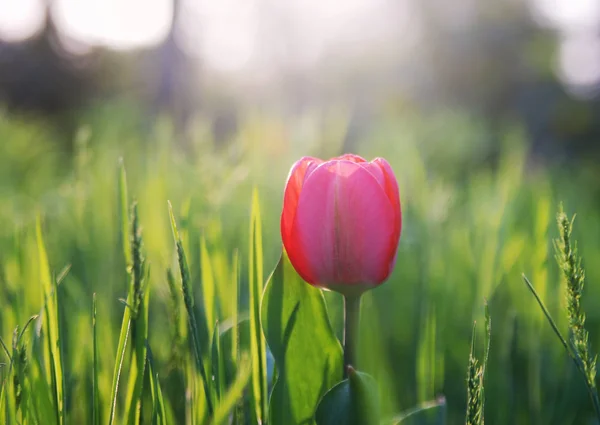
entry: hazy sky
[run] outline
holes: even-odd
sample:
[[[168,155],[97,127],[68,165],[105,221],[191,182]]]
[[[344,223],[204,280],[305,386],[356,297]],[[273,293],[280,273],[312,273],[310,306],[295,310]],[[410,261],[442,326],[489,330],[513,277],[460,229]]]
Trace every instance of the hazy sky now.
[[[334,47],[345,45],[348,51],[393,42],[395,47],[409,39],[414,28],[411,24],[411,5],[414,0],[181,0],[182,14],[181,42],[191,52],[201,55],[208,66],[225,71],[240,71],[273,67],[275,62],[297,61],[293,66],[306,66]],[[127,49],[158,43],[167,33],[172,11],[171,0],[53,0],[53,15],[61,32],[67,39],[74,40],[83,45],[103,45],[118,49]],[[550,26],[557,30],[560,42],[556,60],[557,74],[566,82],[587,84],[600,81],[600,0],[522,0],[529,2],[533,14],[541,24]],[[29,36],[39,28],[43,18],[42,6],[46,0],[0,0],[0,39],[18,40]],[[468,8],[471,2],[464,0],[453,0],[457,10]]]

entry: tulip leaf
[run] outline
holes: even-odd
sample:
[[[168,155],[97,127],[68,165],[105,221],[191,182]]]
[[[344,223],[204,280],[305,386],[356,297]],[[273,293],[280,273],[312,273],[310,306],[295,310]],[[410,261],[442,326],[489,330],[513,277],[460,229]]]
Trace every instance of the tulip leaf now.
[[[402,413],[397,417],[385,424],[387,425],[445,425],[446,421],[446,402],[444,398],[437,399],[439,400],[424,403],[421,405]]]
[[[379,425],[380,421],[380,417],[379,402],[377,392],[377,386],[374,379],[368,374],[351,369],[349,373],[349,377],[335,386],[324,395],[318,406],[315,416],[316,425]]]
[[[277,376],[270,398],[270,424],[301,425],[315,424],[313,418],[319,400],[328,389],[341,380],[343,369],[342,351],[328,318],[325,301],[321,291],[304,282],[297,274],[284,252],[266,285],[262,301],[261,312],[262,325],[267,342],[275,360]]]

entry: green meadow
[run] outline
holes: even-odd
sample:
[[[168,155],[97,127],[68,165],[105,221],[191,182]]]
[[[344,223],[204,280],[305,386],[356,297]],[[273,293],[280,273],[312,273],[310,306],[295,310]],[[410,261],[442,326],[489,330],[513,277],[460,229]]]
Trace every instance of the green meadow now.
[[[200,116],[185,134],[175,131],[167,118],[150,121],[123,105],[105,105],[81,114],[79,129],[72,141],[39,121],[0,114],[0,305],[1,369],[0,422],[10,424],[252,424],[293,425],[286,408],[309,424],[320,395],[341,379],[341,372],[322,359],[341,349],[324,328],[341,338],[343,321],[342,298],[336,293],[321,293],[300,281],[285,260],[276,268],[282,253],[279,220],[286,177],[292,163],[305,154],[325,158],[341,154],[348,127],[346,116],[338,111],[317,111],[300,122],[270,113],[247,114],[229,142],[218,144],[212,140],[209,123]],[[590,170],[581,161],[559,166],[532,156],[526,134],[517,126],[495,133],[462,115],[422,117],[403,110],[390,110],[378,117],[376,125],[356,144],[356,153],[366,158],[385,157],[393,168],[400,186],[403,226],[395,269],[388,282],[364,295],[357,369],[374,377],[384,424],[464,424],[467,407],[467,376],[475,321],[474,356],[483,362],[486,343],[485,304],[491,318],[491,339],[485,379],[485,424],[592,424],[595,413],[584,380],[522,278],[525,273],[564,336],[569,336],[567,284],[554,257],[553,240],[560,236],[555,217],[561,203],[569,217],[576,213],[573,230],[585,268],[586,283],[581,300],[592,353],[600,350],[600,217]],[[277,314],[288,311],[295,296],[302,310],[288,335],[276,320]],[[400,422],[402,412],[434,405],[435,415],[417,415]],[[263,300],[266,282],[284,283],[278,295],[275,285]]]

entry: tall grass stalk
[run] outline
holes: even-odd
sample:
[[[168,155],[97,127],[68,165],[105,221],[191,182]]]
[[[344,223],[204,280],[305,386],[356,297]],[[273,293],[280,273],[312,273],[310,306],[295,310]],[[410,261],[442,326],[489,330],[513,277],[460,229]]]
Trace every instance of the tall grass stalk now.
[[[214,410],[211,393],[212,394],[204,364],[201,347],[198,334],[198,328],[196,318],[194,312],[194,302],[190,274],[185,252],[178,231],[171,204],[169,201],[168,206],[172,230],[176,246],[177,256],[180,271],[181,285],[184,301],[188,317],[189,331],[191,335],[192,343],[196,365],[201,377],[204,391],[205,399],[208,411],[209,417],[213,416]]]
[[[147,283],[149,270],[146,266],[143,250],[143,241],[136,202],[132,205],[131,224],[131,252],[132,266],[130,270],[131,277],[130,294],[131,303],[129,307],[133,310],[131,315],[132,357],[129,374],[129,380],[126,397],[127,421],[128,425],[135,425],[140,424],[144,382],[146,367],[148,325],[148,309],[149,295]]]

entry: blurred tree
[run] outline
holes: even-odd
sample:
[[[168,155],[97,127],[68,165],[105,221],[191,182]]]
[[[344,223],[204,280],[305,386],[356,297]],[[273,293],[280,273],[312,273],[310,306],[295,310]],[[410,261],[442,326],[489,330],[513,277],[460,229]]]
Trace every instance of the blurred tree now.
[[[82,105],[89,94],[90,75],[80,61],[63,47],[51,13],[52,0],[44,0],[45,17],[42,29],[31,38],[18,42],[4,42],[0,40],[0,102],[4,103],[9,109],[22,112],[27,111],[39,112],[56,120],[61,130],[70,130],[74,124],[73,110]]]
[[[159,111],[166,112],[171,116],[177,128],[184,128],[192,113],[193,101],[199,97],[195,96],[198,85],[194,77],[198,77],[198,69],[193,69],[189,56],[180,48],[177,38],[177,32],[180,28],[181,0],[172,0],[172,15],[169,32],[166,38],[157,48],[158,57],[157,64],[159,73],[156,96],[154,103]]]

